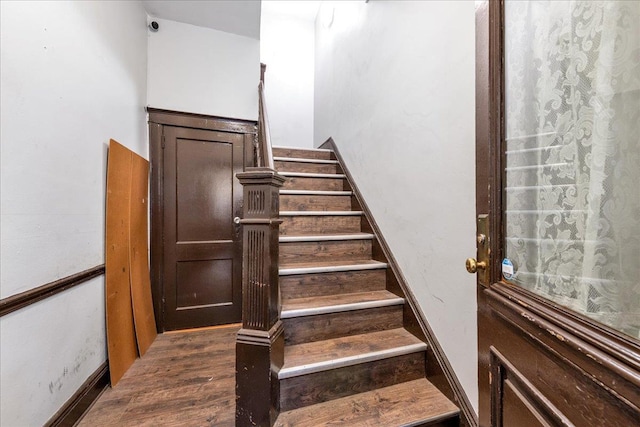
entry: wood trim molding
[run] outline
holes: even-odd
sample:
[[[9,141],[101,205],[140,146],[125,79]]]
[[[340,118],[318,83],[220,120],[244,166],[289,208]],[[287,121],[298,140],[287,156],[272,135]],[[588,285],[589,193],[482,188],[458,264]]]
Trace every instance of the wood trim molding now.
[[[93,278],[103,275],[105,271],[104,263],[83,271],[57,280],[29,290],[0,300],[0,317],[28,306],[41,300],[45,299],[83,283]]]
[[[210,130],[226,132],[257,134],[257,121],[238,119],[220,117],[158,109],[148,107],[147,111],[149,114],[149,123],[190,128]]]
[[[45,427],[72,427],[80,420],[102,393],[109,386],[109,378],[108,361],[105,361],[82,385],[54,416],[45,424]]]
[[[506,386],[512,388],[520,398],[522,402],[528,406],[530,411],[535,414],[537,418],[545,420],[546,425],[563,426],[568,427],[573,425],[561,411],[555,406],[522,374],[495,348],[491,346],[490,353],[492,372],[491,392],[493,404],[491,410],[492,425],[499,426],[505,425],[503,418],[504,411],[502,407],[504,400],[504,390]]]
[[[616,331],[578,314],[570,312],[525,290],[510,284],[499,282],[491,287],[491,291],[484,291],[490,295],[494,292],[527,309],[558,329],[563,329],[565,335],[574,337],[581,342],[576,348],[587,345],[607,355],[607,363],[614,358],[640,372],[640,344],[629,337],[627,337]],[[640,387],[640,378],[635,379]]]
[[[150,190],[150,275],[152,296],[157,332],[161,334],[164,330],[164,306],[162,299],[164,286],[162,273],[163,269],[164,250],[163,245],[164,216],[163,209],[164,189],[162,183],[164,172],[164,155],[162,147],[163,143],[162,137],[163,125],[149,122],[149,144],[150,178],[149,186]]]
[[[640,346],[632,341],[615,335],[597,325],[543,302],[512,285],[498,283],[484,291],[495,314],[531,340],[539,347],[587,377],[625,403],[633,411],[640,412],[640,404],[637,400],[637,391],[640,387]]]
[[[397,262],[371,212],[344,161],[334,140],[330,138],[318,148],[331,148],[338,159],[349,184],[357,201],[360,205],[365,217],[368,221],[386,259],[401,289],[404,293],[407,301],[416,318],[429,346],[432,350],[438,364],[442,370],[460,408],[462,417],[467,425],[473,427],[478,426],[478,418],[460,382],[443,350],[418,304],[415,296],[409,287],[406,279],[402,273]]]

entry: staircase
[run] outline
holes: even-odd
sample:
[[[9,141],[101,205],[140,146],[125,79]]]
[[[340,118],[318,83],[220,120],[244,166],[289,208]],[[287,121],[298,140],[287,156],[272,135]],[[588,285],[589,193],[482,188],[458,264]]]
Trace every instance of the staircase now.
[[[459,409],[426,379],[426,344],[404,328],[405,299],[387,290],[388,264],[374,259],[375,235],[361,231],[370,228],[332,151],[273,148],[276,170],[287,179],[280,192],[280,207],[279,270],[285,342],[284,365],[279,372],[281,411],[275,426],[455,426],[459,425]]]

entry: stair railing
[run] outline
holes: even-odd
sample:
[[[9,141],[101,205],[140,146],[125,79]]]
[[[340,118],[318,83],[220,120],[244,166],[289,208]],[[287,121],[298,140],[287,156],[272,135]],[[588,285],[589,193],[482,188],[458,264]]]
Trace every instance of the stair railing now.
[[[261,81],[259,85],[259,113],[258,134],[257,161],[258,167],[264,167],[275,170],[272,152],[271,137],[264,93],[264,82]]]
[[[279,189],[286,179],[275,171],[264,97],[264,85],[261,80],[259,87],[259,117],[257,135],[256,166],[236,175],[243,186],[243,217],[240,221],[243,235],[242,310],[242,327],[237,334],[236,345],[236,426],[273,426],[280,410],[278,373],[284,362],[284,344],[283,325],[280,319],[281,308],[278,265],[279,249]]]

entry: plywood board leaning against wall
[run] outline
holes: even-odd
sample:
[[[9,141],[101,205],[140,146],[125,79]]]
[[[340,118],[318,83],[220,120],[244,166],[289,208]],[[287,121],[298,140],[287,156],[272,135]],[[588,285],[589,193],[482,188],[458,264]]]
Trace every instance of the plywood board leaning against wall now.
[[[156,327],[152,303],[148,259],[148,225],[147,221],[148,207],[148,178],[149,162],[115,141],[110,140],[107,179],[106,250],[105,266],[106,270],[106,318],[108,351],[111,385],[115,386],[139,354],[143,356],[156,337]]]
[[[129,252],[131,295],[133,306],[133,315],[139,354],[143,356],[157,335],[152,299],[148,258],[148,183],[149,161],[132,152],[131,173],[130,221],[130,239]]]
[[[131,151],[115,141],[111,139],[109,148],[107,174],[106,224],[105,247],[105,288],[106,320],[108,356],[111,383],[114,387],[137,357],[137,351],[132,311],[132,301],[130,287],[129,244],[129,220],[131,181],[131,166],[132,160]]]

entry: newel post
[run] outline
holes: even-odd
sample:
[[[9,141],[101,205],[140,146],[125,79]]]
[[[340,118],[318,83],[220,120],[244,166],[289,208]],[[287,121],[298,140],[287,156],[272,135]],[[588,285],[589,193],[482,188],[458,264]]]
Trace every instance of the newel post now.
[[[243,186],[244,203],[242,225],[243,240],[242,315],[242,329],[237,333],[236,348],[236,426],[272,426],[280,410],[278,373],[284,362],[284,342],[283,327],[280,318],[281,304],[280,300],[278,266],[279,244],[279,189],[283,184],[285,179],[273,170],[266,168],[252,168],[236,175]]]

